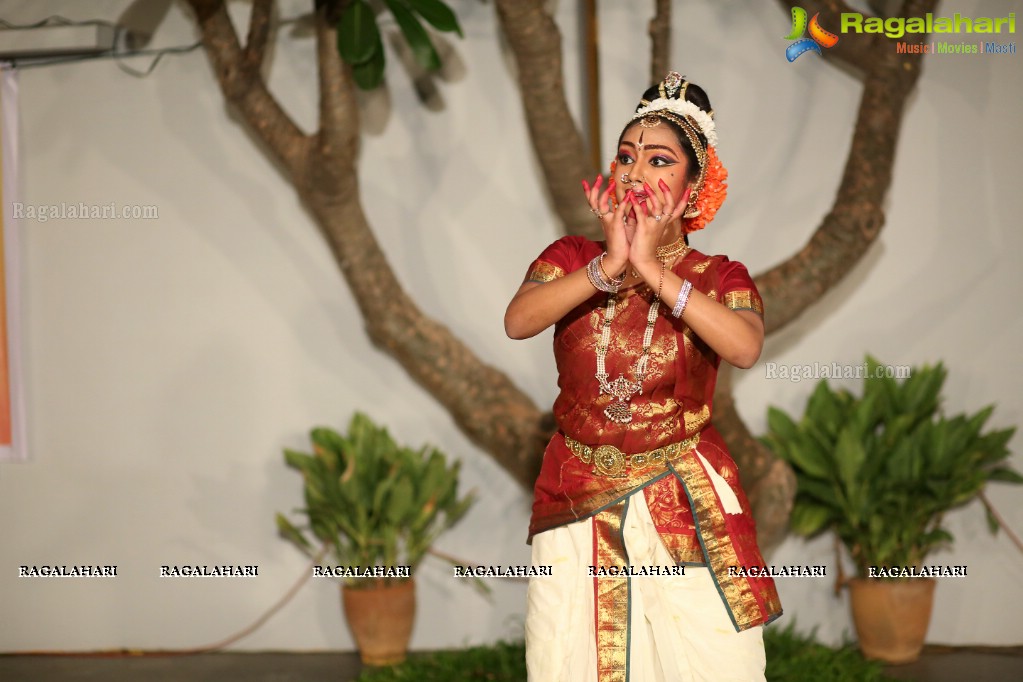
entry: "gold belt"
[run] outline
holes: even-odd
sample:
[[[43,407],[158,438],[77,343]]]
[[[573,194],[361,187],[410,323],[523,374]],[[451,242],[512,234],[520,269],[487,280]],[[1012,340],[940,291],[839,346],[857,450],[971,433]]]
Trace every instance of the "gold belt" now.
[[[566,435],[564,437],[565,443],[572,453],[584,463],[594,465],[593,473],[609,477],[626,477],[630,468],[633,472],[649,468],[657,467],[676,460],[683,454],[696,447],[700,434],[698,433],[682,441],[644,452],[630,455],[611,445],[602,445],[594,447],[585,445]]]

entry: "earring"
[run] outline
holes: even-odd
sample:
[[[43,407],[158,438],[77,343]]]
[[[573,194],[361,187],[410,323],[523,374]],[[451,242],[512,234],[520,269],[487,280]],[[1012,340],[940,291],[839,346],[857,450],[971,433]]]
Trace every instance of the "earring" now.
[[[695,206],[698,199],[699,191],[692,191],[688,200],[686,209],[683,214],[683,218],[690,219],[697,217],[701,214],[701,210]]]

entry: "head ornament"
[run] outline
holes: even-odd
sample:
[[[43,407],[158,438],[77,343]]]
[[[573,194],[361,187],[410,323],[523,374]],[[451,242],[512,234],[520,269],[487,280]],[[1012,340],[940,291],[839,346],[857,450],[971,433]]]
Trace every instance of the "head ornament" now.
[[[712,220],[726,196],[727,171],[721,163],[716,153],[717,137],[712,111],[705,111],[684,98],[689,84],[682,75],[672,70],[658,86],[658,97],[650,101],[643,99],[631,120],[639,120],[641,125],[656,125],[658,119],[664,119],[677,124],[689,141],[697,159],[699,171],[693,184],[688,205],[683,217],[683,230],[688,233],[701,229]],[[700,139],[701,134],[706,141],[705,146]]]

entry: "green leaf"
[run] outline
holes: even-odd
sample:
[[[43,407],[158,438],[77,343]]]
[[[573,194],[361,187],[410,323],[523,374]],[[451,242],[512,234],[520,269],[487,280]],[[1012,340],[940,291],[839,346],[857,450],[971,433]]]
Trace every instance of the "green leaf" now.
[[[372,9],[362,0],[353,0],[341,16],[338,26],[337,37],[338,50],[342,58],[348,63],[354,65],[362,64],[371,60],[378,51],[382,49],[379,31]]]
[[[866,458],[866,453],[863,442],[858,438],[858,434],[852,428],[846,428],[840,433],[836,446],[836,455],[840,479],[847,490],[853,490],[859,481],[859,472]]]
[[[786,444],[798,438],[799,434],[799,429],[789,416],[784,412],[772,406],[769,406],[767,418],[769,428],[772,433],[772,442],[776,443],[779,456],[784,457],[783,452]]]
[[[469,492],[462,500],[455,503],[447,508],[444,527],[449,528],[462,519],[469,509],[476,502],[476,496],[475,492]]]
[[[832,392],[826,381],[822,380],[817,384],[808,401],[806,409],[806,417],[818,425],[822,432],[830,439],[836,438],[838,432],[844,424],[847,418],[848,404],[844,404],[836,393]]]
[[[790,527],[794,533],[804,536],[812,536],[824,530],[829,526],[834,514],[832,509],[817,504],[797,501],[794,506],[790,518]]]
[[[949,532],[940,528],[938,528],[926,533],[920,538],[918,542],[925,554],[934,547],[941,544],[952,543],[955,539]]]
[[[832,482],[803,476],[797,478],[798,493],[809,501],[817,502],[823,505],[830,505],[837,510],[837,503],[834,485]]]
[[[816,478],[829,479],[832,473],[826,456],[814,439],[805,435],[797,425],[783,412],[771,406],[768,412],[768,423],[772,432],[767,439],[775,454],[809,476]]]
[[[329,471],[338,471],[343,465],[342,451],[344,444],[344,438],[335,430],[324,427],[313,428],[310,434],[314,452],[326,466]]]
[[[829,459],[829,454],[825,452],[809,439],[803,439],[799,442],[794,442],[790,444],[789,452],[791,456],[791,462],[797,469],[809,476],[822,479],[830,479],[832,475],[831,463]]]
[[[376,512],[382,512],[385,508],[387,496],[389,495],[397,480],[394,476],[390,476],[380,481],[374,493],[372,509]]]
[[[275,517],[278,530],[281,535],[298,546],[302,549],[308,552],[312,551],[312,546],[301,532],[285,517],[278,512]]]
[[[1017,484],[1023,484],[1023,475],[1008,467],[1001,467],[991,470],[987,475],[987,480],[992,481],[996,481]]]
[[[998,519],[986,504],[984,507],[987,522],[990,533],[996,534],[1001,527],[1001,525]]]
[[[414,502],[414,493],[411,480],[407,478],[402,478],[394,487],[393,493],[389,496],[384,513],[388,523],[394,525],[405,526],[413,508]]]
[[[309,454],[288,449],[284,449],[284,458],[287,465],[302,472],[309,470],[315,463],[315,459]]]
[[[410,0],[411,8],[435,28],[443,32],[456,32],[460,37],[464,37],[456,16],[449,6],[440,0]]]
[[[914,370],[912,376],[901,384],[901,408],[924,417],[928,416],[936,412],[940,403],[940,398],[939,394],[947,373],[940,362],[933,367],[926,366]]]
[[[440,58],[431,41],[428,34],[416,16],[402,3],[397,0],[385,0],[386,4],[393,14],[412,51],[414,57],[421,66],[429,70],[437,70],[441,66]]]
[[[438,500],[443,487],[447,486],[449,478],[444,457],[437,451],[433,451],[427,463],[421,479],[419,481],[419,494],[417,502],[422,505],[431,499]]]
[[[984,459],[984,463],[988,464],[1002,460],[1009,456],[1010,453],[1007,447],[1008,443],[1016,432],[1015,427],[987,433],[982,436],[979,440],[979,445],[987,454]]]

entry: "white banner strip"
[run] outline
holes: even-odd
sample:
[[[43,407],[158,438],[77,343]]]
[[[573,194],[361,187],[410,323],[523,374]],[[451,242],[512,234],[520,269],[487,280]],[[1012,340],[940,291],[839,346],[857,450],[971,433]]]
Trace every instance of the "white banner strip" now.
[[[19,221],[15,219],[12,208],[15,202],[21,200],[20,188],[18,82],[16,69],[7,64],[0,64],[0,140],[2,184],[0,188],[2,195],[2,243],[5,299],[3,303],[6,330],[7,418],[10,429],[10,441],[0,444],[0,460],[28,460],[28,453],[26,438],[21,343],[20,308],[20,254]]]

